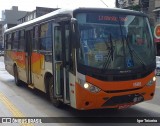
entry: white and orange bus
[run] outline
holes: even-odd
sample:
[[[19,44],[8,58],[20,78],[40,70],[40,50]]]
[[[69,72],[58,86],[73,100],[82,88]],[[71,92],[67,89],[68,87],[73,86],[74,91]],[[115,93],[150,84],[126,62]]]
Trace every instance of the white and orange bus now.
[[[55,106],[59,107],[62,103],[67,104],[76,109],[83,110],[109,108],[126,108],[130,106],[153,98],[155,91],[155,80],[156,82],[155,71],[156,66],[155,57],[155,48],[149,22],[147,16],[141,12],[131,11],[132,10],[89,8],[77,8],[79,9],[68,10],[60,9],[40,17],[16,26],[5,31],[4,37],[5,39],[5,68],[10,74],[14,76],[16,85],[20,85],[22,81],[28,84],[29,87],[35,88],[40,90],[48,95]]]

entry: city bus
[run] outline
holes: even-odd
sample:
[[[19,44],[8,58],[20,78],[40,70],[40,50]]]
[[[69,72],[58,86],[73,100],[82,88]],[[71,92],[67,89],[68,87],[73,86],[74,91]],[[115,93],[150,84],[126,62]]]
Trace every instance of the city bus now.
[[[19,86],[24,82],[33,89],[37,89],[47,94],[51,101],[56,107],[60,107],[62,104],[66,104],[78,110],[101,109],[110,108],[122,109],[153,98],[155,91],[156,78],[155,75],[156,62],[155,57],[155,46],[154,44],[148,17],[144,13],[136,11],[121,9],[99,8],[78,8],[74,9],[60,9],[47,14],[27,22],[20,24],[5,31],[4,37],[5,39],[5,52],[4,56],[5,68],[15,79],[15,84]]]

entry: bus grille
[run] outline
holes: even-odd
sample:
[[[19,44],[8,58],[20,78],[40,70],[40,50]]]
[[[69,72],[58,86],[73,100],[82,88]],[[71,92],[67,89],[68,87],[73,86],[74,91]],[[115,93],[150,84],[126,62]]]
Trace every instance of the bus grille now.
[[[144,101],[144,99],[142,95],[138,94],[130,94],[130,95],[116,96],[113,97],[106,101],[102,106],[112,106],[121,104],[130,103],[134,103],[132,102],[136,103]],[[104,98],[105,100],[107,99],[105,98]]]

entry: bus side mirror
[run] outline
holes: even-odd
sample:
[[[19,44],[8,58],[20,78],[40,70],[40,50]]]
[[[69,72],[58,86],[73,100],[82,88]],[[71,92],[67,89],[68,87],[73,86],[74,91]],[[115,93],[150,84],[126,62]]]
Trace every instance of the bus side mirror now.
[[[72,37],[72,41],[73,47],[78,48],[80,47],[80,40],[79,36],[78,23],[76,19],[74,18],[72,18],[71,21],[71,25]]]

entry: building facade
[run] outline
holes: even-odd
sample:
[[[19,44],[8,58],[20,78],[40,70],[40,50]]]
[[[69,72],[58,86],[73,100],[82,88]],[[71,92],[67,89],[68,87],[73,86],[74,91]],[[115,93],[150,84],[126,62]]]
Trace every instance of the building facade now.
[[[22,17],[23,17],[28,13],[25,11],[19,11],[17,6],[14,6],[10,9],[12,10],[6,10],[2,11],[2,21],[4,22],[3,27],[5,24],[5,29],[4,30],[13,26],[17,25],[17,20],[21,18]]]
[[[6,10],[2,11],[2,17],[0,23],[0,48],[2,44],[3,47],[3,38],[4,40],[3,35],[5,30],[14,26],[17,25],[17,20],[22,17],[26,15],[28,13],[25,11],[19,11],[17,6],[13,6],[10,10]]]
[[[159,24],[160,22],[160,0],[155,0],[155,9],[153,11],[155,14],[155,24]]]
[[[160,56],[160,0],[155,0],[153,14],[154,12],[154,25],[155,23],[154,34],[155,39],[157,50],[157,55]]]
[[[140,0],[116,0],[116,6],[117,8],[133,9],[133,10],[139,10],[140,7],[138,7],[140,5]],[[138,8],[137,7],[138,7]]]
[[[18,20],[18,24],[20,24],[24,22],[26,22],[33,19],[41,16],[56,10],[60,8],[50,8],[40,7],[36,7],[36,10],[32,11],[33,12],[28,12],[25,16],[19,19]]]

